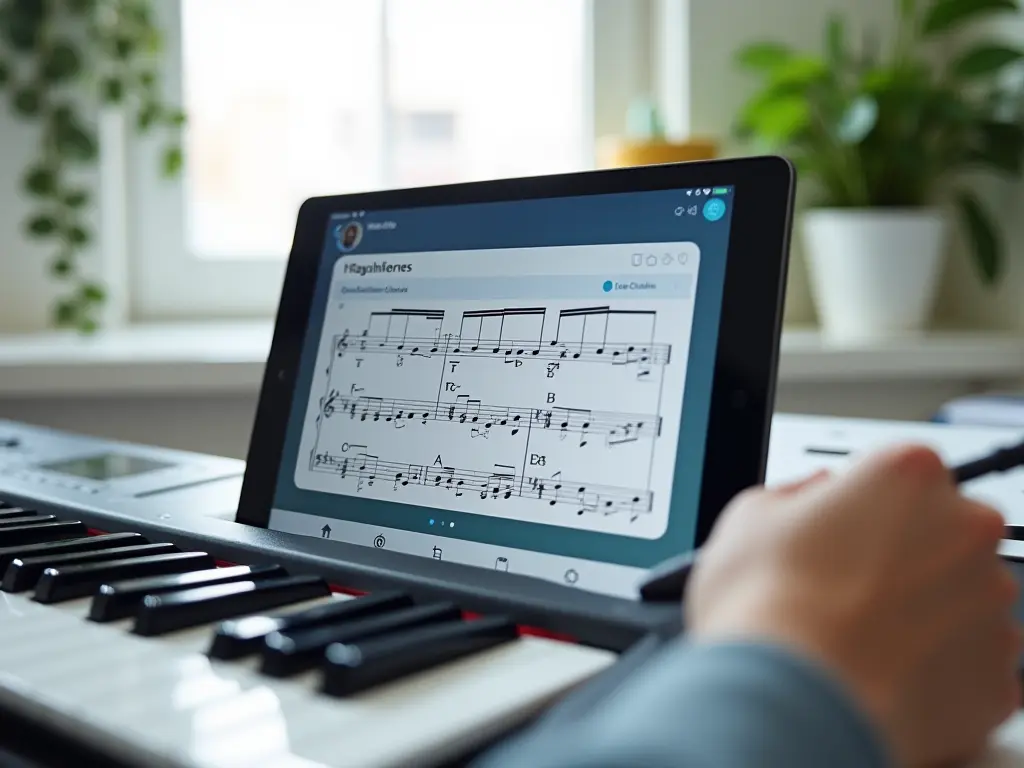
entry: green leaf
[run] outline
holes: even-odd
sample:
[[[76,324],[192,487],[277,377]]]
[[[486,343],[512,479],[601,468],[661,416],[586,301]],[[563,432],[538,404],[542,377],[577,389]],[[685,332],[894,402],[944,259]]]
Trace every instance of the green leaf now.
[[[75,324],[79,316],[80,312],[78,302],[70,299],[64,299],[57,302],[54,312],[54,318],[57,325],[64,327]]]
[[[142,106],[137,116],[137,129],[143,132],[147,131],[154,125],[161,115],[161,105],[154,102],[148,102]]]
[[[949,31],[958,26],[981,18],[986,15],[1001,12],[1013,12],[1018,10],[1018,3],[1014,0],[935,0],[925,15],[922,27],[923,34],[935,34]]]
[[[76,326],[79,332],[86,335],[94,333],[98,330],[99,326],[98,322],[94,318],[86,316],[82,316]]]
[[[828,74],[827,66],[821,59],[810,56],[798,56],[780,64],[773,69],[770,76],[771,87],[806,87],[818,81]]]
[[[118,78],[108,77],[103,80],[101,86],[101,97],[104,102],[110,104],[116,104],[121,102],[124,97],[124,82]]]
[[[826,28],[825,47],[827,59],[833,67],[839,67],[846,61],[845,39],[845,31],[843,19],[837,15],[832,15],[828,20]]]
[[[72,225],[65,230],[64,235],[65,239],[71,244],[77,246],[83,246],[89,243],[91,239],[90,233],[86,229],[79,225]]]
[[[41,165],[37,165],[29,168],[23,178],[23,188],[30,194],[37,197],[48,197],[54,194],[57,184],[57,178],[55,173],[50,169]]]
[[[162,168],[164,176],[170,178],[176,176],[181,170],[183,166],[183,156],[182,149],[178,146],[170,146],[164,149],[162,160]]]
[[[986,122],[977,125],[978,137],[976,146],[969,155],[969,160],[983,165],[991,169],[1018,177],[1024,169],[1024,126],[1013,123]]]
[[[69,9],[74,13],[81,15],[93,13],[96,7],[96,0],[66,0],[66,3]]]
[[[3,21],[0,25],[0,33],[14,51],[21,53],[29,53],[35,50],[43,22],[42,3],[38,1],[39,9],[33,8],[23,2],[15,2],[5,8],[7,12]]]
[[[44,78],[51,83],[58,83],[66,81],[78,73],[81,67],[81,58],[78,51],[71,43],[64,41],[59,41],[52,46],[42,61],[41,70]]]
[[[70,208],[77,209],[86,205],[90,201],[90,196],[88,190],[73,190],[66,193],[62,198],[63,203]]]
[[[0,58],[0,86],[4,86],[8,83],[11,77],[11,66],[4,60]]]
[[[790,59],[793,54],[790,48],[782,44],[766,42],[750,44],[736,53],[736,61],[742,68],[754,70],[771,70]]]
[[[46,12],[46,4],[45,0],[11,0],[10,6],[14,14],[24,16],[36,20],[42,19]]]
[[[106,293],[104,287],[98,284],[89,282],[91,283],[84,283],[80,288],[80,295],[83,301],[89,303],[102,303],[106,298]]]
[[[12,107],[15,113],[24,117],[34,117],[39,113],[41,105],[41,100],[40,93],[32,87],[23,87],[15,91],[12,98]]]
[[[58,147],[69,159],[87,162],[93,160],[98,154],[98,141],[92,129],[84,126],[73,109],[66,105],[55,109],[53,116],[53,125],[54,139]]]
[[[36,238],[44,238],[53,235],[57,228],[57,222],[52,216],[45,214],[37,214],[28,220],[26,226],[27,231],[30,236]]]
[[[860,143],[874,128],[877,123],[879,111],[877,102],[869,96],[859,96],[851,103],[844,113],[837,127],[837,137],[845,143],[852,144]]]
[[[963,190],[958,193],[956,198],[961,218],[971,244],[974,262],[984,285],[994,285],[1000,276],[1002,263],[1001,247],[996,227],[976,196],[970,192]]]
[[[963,78],[984,77],[995,73],[1008,66],[1024,59],[1024,50],[996,44],[981,44],[967,51],[956,59],[953,63],[951,69],[956,76]]]
[[[136,41],[130,37],[121,35],[114,40],[114,52],[118,59],[125,60],[129,59],[136,48]]]
[[[187,115],[183,110],[177,109],[173,109],[165,113],[165,121],[170,125],[176,127],[183,127],[187,122]]]
[[[56,258],[51,265],[51,272],[58,277],[67,277],[73,270],[73,264],[69,257],[65,255],[63,255]]]
[[[810,108],[806,99],[798,95],[794,95],[752,105],[752,109],[745,115],[745,124],[756,134],[771,144],[780,145],[788,143],[809,124],[811,115]]]

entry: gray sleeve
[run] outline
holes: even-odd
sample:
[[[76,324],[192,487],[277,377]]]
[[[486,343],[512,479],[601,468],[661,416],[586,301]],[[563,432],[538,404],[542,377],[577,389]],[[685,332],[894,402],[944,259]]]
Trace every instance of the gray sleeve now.
[[[797,768],[825,766],[832,768],[882,768],[890,765],[889,756],[869,722],[829,674],[785,650],[770,645],[739,642],[702,646],[673,642],[626,676],[609,695],[596,698],[594,692],[582,688],[530,730],[483,755],[473,768],[717,768]]]

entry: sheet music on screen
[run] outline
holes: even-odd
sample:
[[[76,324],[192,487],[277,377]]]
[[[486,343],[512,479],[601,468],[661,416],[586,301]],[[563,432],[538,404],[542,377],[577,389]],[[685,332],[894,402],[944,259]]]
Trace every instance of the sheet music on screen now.
[[[635,595],[635,583],[652,564],[693,544],[728,242],[732,188],[715,188],[703,208],[681,207],[677,190],[359,212],[338,212],[328,226],[270,519],[270,528],[547,578],[584,589],[622,595]]]
[[[295,474],[299,488],[627,536],[658,538],[666,531],[700,255],[695,243],[674,243],[603,245],[380,255],[339,261],[335,268]],[[640,278],[630,272],[633,259],[657,258],[659,267]],[[406,272],[374,273],[374,264],[402,265]]]

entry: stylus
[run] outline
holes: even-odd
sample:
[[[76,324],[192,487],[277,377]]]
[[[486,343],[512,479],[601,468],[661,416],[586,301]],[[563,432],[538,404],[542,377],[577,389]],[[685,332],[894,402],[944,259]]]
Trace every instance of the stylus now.
[[[669,559],[652,568],[647,577],[640,587],[640,598],[646,602],[676,602],[681,601],[690,573],[697,560],[699,549]],[[956,483],[960,484],[990,474],[1008,471],[1024,464],[1024,442],[1013,446],[998,449],[979,459],[953,467],[951,473]],[[1007,526],[1007,539],[1024,539],[1024,530],[1018,526]]]

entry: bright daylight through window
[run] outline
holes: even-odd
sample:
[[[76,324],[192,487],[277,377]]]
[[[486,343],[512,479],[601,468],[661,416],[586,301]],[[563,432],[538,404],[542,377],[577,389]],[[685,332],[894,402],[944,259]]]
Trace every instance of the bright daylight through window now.
[[[184,201],[185,251],[199,259],[284,258],[290,245],[298,205],[312,195],[576,170],[588,166],[590,141],[586,48],[587,0],[182,0],[182,87],[189,123]]]

